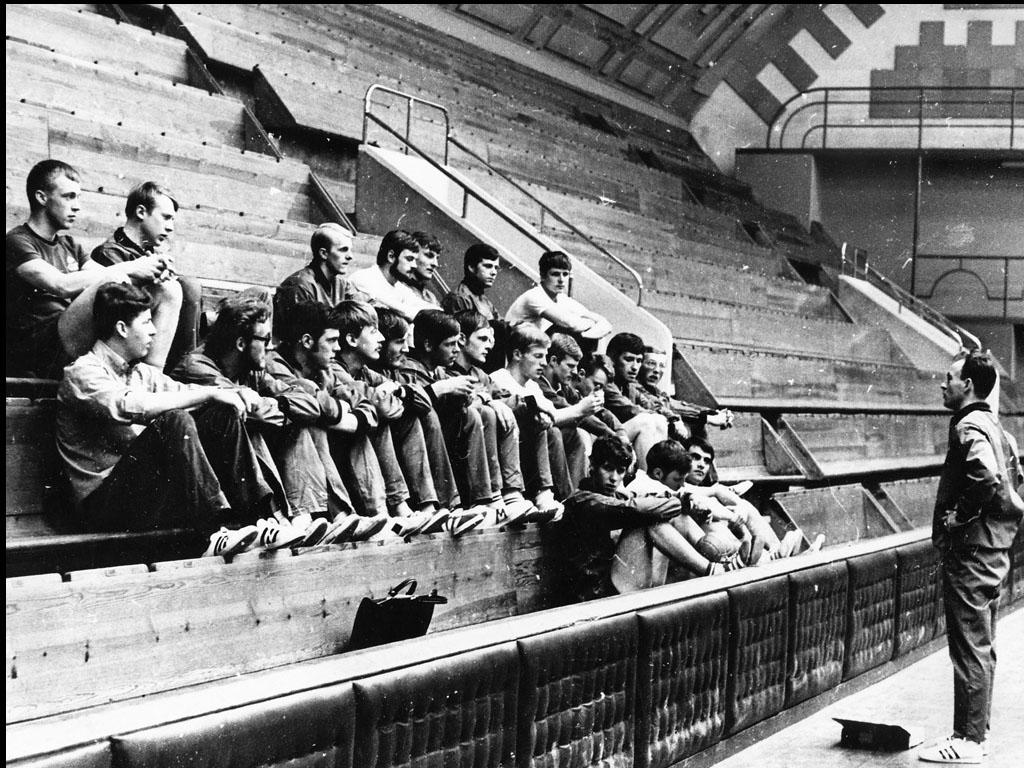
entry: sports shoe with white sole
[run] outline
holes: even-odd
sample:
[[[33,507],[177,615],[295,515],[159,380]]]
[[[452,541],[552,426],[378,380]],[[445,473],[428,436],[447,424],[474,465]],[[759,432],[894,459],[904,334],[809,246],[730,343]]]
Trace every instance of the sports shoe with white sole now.
[[[340,515],[329,527],[320,541],[320,545],[326,545],[343,542],[349,540],[353,532],[357,529],[360,519],[358,515],[352,513],[345,515]]]
[[[518,499],[514,499],[503,502],[501,512],[498,516],[498,525],[501,530],[520,528],[524,527],[531,514],[537,512],[537,507],[531,502],[523,498]]]
[[[454,514],[450,516],[446,525],[446,529],[454,539],[478,527],[483,524],[487,516],[488,508],[482,505],[472,507],[467,510],[463,510],[461,514]]]
[[[430,515],[423,512],[413,512],[393,519],[392,528],[396,534],[403,538],[410,538],[422,532],[426,526],[430,523]]]
[[[305,538],[305,532],[292,526],[288,523],[283,523],[273,518],[262,519],[257,522],[258,535],[250,548],[272,551],[295,546]]]
[[[919,761],[952,764],[980,764],[984,759],[986,752],[984,744],[957,737],[948,737],[933,745],[920,749],[918,753]]]
[[[332,524],[324,518],[315,518],[304,528],[304,538],[295,545],[298,547],[310,547],[317,546],[323,539],[326,533]]]
[[[248,547],[257,537],[259,532],[255,526],[250,525],[236,530],[232,530],[222,527],[210,536],[209,545],[201,557],[211,557],[215,556],[228,557],[245,551]]]
[[[360,541],[364,541],[379,533],[385,528],[392,519],[387,514],[380,514],[372,517],[364,516],[359,516],[355,530],[349,535],[349,540],[356,542]]]
[[[421,531],[421,533],[426,534],[441,533],[445,528],[445,526],[452,513],[449,509],[442,507],[430,512],[423,513],[428,515],[428,521]]]

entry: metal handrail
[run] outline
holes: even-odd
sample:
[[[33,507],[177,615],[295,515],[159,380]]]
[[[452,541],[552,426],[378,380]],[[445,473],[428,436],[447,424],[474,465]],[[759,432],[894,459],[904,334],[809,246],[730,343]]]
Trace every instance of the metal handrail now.
[[[904,306],[944,332],[965,348],[981,349],[981,342],[977,337],[928,305],[875,269],[869,264],[865,253],[862,266],[858,257],[863,252],[854,247],[852,259],[847,256],[847,243],[844,242],[841,248],[841,274],[847,275],[847,265],[851,266],[849,276],[867,280],[898,302],[900,306]]]
[[[501,170],[496,168],[474,151],[453,136],[449,136],[448,142],[452,144],[482,164],[490,171],[508,183],[539,206],[546,213],[604,255],[630,274],[637,286],[637,306],[642,306],[644,288],[643,279],[637,271],[621,259],[596,242],[585,233]]]
[[[444,117],[446,142],[444,152],[444,165],[448,165],[448,152],[447,139],[450,135],[450,122],[448,110],[443,105],[402,92],[380,84],[373,84],[368,88],[364,98],[363,133],[362,138],[363,144],[367,143],[368,133],[368,119],[371,115],[372,99],[373,94],[379,92],[389,93],[406,100],[408,104],[406,118],[406,132],[404,138],[381,122],[379,118],[375,118],[375,122],[386,128],[405,143],[405,154],[408,155],[413,114],[416,102],[442,112]]]
[[[402,142],[407,156],[410,148],[463,190],[462,218],[466,217],[468,198],[473,197],[529,238],[544,250],[548,249],[547,245],[489,201],[472,190],[447,169],[449,158],[449,146],[453,145],[480,163],[489,171],[509,184],[540,207],[542,213],[550,216],[628,273],[637,286],[637,306],[642,306],[644,286],[642,277],[636,270],[602,246],[520,184],[495,167],[473,150],[454,137],[451,131],[448,110],[443,106],[375,83],[369,87],[364,98],[363,133],[363,143],[367,143],[370,120],[376,123]],[[415,103],[420,103],[440,111],[444,116],[445,128],[444,164],[438,163],[410,139],[412,112]],[[372,95],[378,91],[388,93],[406,99],[409,105],[406,117],[406,130],[404,136],[370,111],[373,105]]]
[[[1007,94],[1009,98],[995,103],[1008,107],[1008,116],[997,123],[977,123],[978,118],[962,117],[956,119],[973,121],[962,126],[972,128],[1009,128],[1009,148],[1014,147],[1017,131],[1016,107],[1021,89],[1014,86],[970,87],[962,86],[904,86],[870,87],[845,86],[812,88],[795,95],[782,104],[768,123],[765,147],[772,148],[772,135],[778,133],[778,148],[784,148],[788,128],[793,119],[802,112],[813,107],[823,107],[821,121],[806,130],[801,140],[801,148],[805,148],[807,137],[815,130],[822,130],[822,148],[827,148],[829,128],[867,129],[890,128],[917,128],[916,149],[922,149],[924,128],[947,127],[962,127],[945,117],[925,118],[926,94],[949,92],[962,93],[969,92]],[[878,103],[883,106],[917,106],[917,114],[908,124],[887,122],[870,119],[862,123],[844,123],[830,122],[830,110],[834,113],[837,106],[872,106],[872,96],[881,93],[908,93],[907,99],[891,99]],[[963,98],[941,101],[943,105],[972,105],[993,103]],[[843,99],[841,94],[864,93],[867,98],[855,99]],[[821,93],[823,98],[807,101],[809,96]],[[793,109],[792,105],[801,99],[806,102]],[[779,125],[784,115],[786,119]]]

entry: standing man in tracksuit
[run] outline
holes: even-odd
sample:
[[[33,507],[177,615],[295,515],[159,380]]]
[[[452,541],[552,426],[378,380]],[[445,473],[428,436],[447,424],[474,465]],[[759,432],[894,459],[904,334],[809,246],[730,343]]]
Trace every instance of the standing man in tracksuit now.
[[[993,389],[997,376],[991,357],[985,353],[974,351],[952,363],[942,387],[944,406],[953,411],[949,434],[949,445],[938,489],[933,521],[933,542],[941,553],[941,569],[950,657],[954,668],[954,734],[920,751],[920,760],[943,763],[980,763],[987,752],[986,736],[989,727],[996,656],[994,642],[1000,588],[1009,571],[1009,552],[1024,510],[1016,490],[1024,482],[1014,440],[1002,430],[986,398]]]

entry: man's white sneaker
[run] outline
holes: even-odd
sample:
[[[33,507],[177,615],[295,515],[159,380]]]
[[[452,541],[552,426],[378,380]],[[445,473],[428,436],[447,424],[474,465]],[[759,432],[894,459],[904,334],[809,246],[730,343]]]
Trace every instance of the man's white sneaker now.
[[[937,743],[919,750],[918,756],[921,761],[950,764],[980,764],[985,756],[985,749],[983,744],[958,737],[950,737],[941,740]]]
[[[327,545],[346,541],[350,539],[353,532],[357,529],[360,519],[358,515],[352,513],[345,515],[340,515],[329,527],[320,541],[320,545]]]
[[[202,556],[207,557],[217,556],[229,557],[246,550],[249,545],[256,539],[259,533],[257,527],[249,525],[237,530],[231,530],[224,527],[210,536],[209,546]]]
[[[392,518],[386,514],[380,514],[371,517],[365,516],[359,516],[355,530],[350,534],[349,539],[355,542],[364,541],[376,535],[388,525]]]
[[[453,538],[457,538],[483,524],[487,516],[488,508],[481,505],[472,507],[468,510],[464,510],[459,514],[453,514],[447,521],[446,528]]]
[[[445,528],[445,526],[452,513],[449,509],[442,507],[430,512],[423,513],[428,516],[428,521],[420,533],[426,534],[430,534],[442,532]]]
[[[271,551],[295,546],[305,538],[305,532],[286,523],[282,523],[273,518],[262,519],[257,522],[258,535],[251,548]]]
[[[312,547],[318,545],[324,538],[331,525],[325,518],[316,518],[307,524],[303,531],[304,536],[302,540],[295,545],[301,547]]]
[[[395,533],[401,537],[408,539],[422,532],[426,526],[430,523],[430,515],[423,512],[413,512],[393,519],[393,523],[392,527]]]
[[[499,514],[498,519],[498,524],[501,529],[516,528],[520,528],[524,526],[531,514],[537,512],[537,507],[531,502],[523,498],[503,502],[502,509],[503,514]]]

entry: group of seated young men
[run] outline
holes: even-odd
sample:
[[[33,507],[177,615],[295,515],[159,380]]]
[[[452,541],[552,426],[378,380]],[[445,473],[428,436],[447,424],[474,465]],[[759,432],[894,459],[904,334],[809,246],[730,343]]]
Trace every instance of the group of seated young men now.
[[[57,439],[76,509],[86,526],[109,531],[184,527],[202,536],[207,555],[446,531],[455,537],[479,527],[554,521],[585,572],[612,546],[607,530],[626,527],[618,547],[648,553],[630,573],[605,571],[602,583],[578,588],[580,597],[662,583],[670,560],[697,574],[787,551],[751,506],[717,484],[708,492],[675,480],[691,473],[688,454],[669,438],[687,438],[708,423],[728,427],[732,414],[693,407],[666,396],[660,387],[668,359],[630,332],[613,335],[603,356],[592,351],[611,330],[607,320],[565,295],[572,264],[564,252],[546,252],[540,259],[541,284],[521,295],[502,319],[486,295],[498,275],[499,253],[489,245],[475,244],[465,253],[463,282],[440,303],[430,288],[443,246],[431,235],[395,230],[384,236],[375,265],[347,275],[352,256],[352,235],[337,224],[322,224],[312,236],[312,262],[282,282],[275,292],[250,288],[222,301],[204,339],[196,346],[200,299],[198,283],[178,276],[166,248],[179,206],[169,191],[150,181],[129,192],[125,225],[88,256],[67,233],[80,210],[81,190],[76,170],[57,160],[38,163],[28,175],[29,221],[7,233],[8,375],[59,377]],[[620,497],[619,480],[636,465],[632,502]]]

